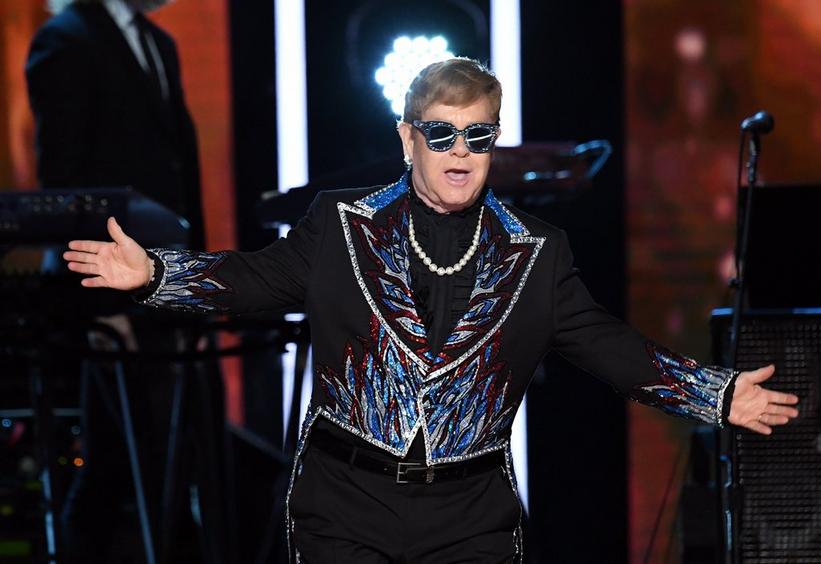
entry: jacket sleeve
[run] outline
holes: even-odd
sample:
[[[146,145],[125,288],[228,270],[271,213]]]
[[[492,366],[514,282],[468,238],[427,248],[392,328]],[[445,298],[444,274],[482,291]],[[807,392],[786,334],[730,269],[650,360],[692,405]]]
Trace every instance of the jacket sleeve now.
[[[726,422],[737,372],[721,367],[699,365],[696,361],[673,352],[646,338],[630,326],[611,315],[594,301],[579,276],[579,271],[573,265],[573,258],[566,236],[563,231],[559,239],[554,275],[554,333],[553,348],[572,363],[608,382],[622,394],[633,400],[658,408],[670,414],[721,426]]]
[[[35,128],[38,174],[42,187],[63,187],[83,184],[86,180],[83,175],[85,163],[84,157],[91,129],[90,116],[94,116],[94,54],[84,42],[56,27],[47,25],[38,32],[31,44],[25,71],[30,102],[35,121]]]
[[[214,253],[167,249],[148,249],[155,264],[154,278],[146,289],[135,294],[134,298],[140,303],[154,307],[197,313],[231,313],[235,314],[277,310],[300,305],[304,302],[310,278],[312,264],[321,245],[327,219],[327,198],[320,193],[312,203],[307,213],[287,235],[261,250],[254,252],[223,251]]]

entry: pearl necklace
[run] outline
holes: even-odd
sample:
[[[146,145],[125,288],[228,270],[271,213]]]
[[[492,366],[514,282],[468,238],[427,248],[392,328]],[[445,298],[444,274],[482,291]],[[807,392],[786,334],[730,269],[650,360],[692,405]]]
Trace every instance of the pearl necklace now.
[[[431,258],[425,253],[416,239],[412,214],[409,213],[409,237],[412,248],[423,263],[433,272],[440,276],[447,275],[451,275],[465,267],[470,259],[478,249],[479,240],[481,229],[484,206],[481,206],[476,230],[473,237],[472,243],[463,257],[456,263],[452,266],[445,267],[441,267],[432,262]]]

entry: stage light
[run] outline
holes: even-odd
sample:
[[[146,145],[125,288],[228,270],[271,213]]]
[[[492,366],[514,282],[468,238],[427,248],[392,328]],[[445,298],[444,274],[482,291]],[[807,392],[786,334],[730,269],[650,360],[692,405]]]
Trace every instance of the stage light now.
[[[521,71],[521,58],[520,23],[521,19],[519,2],[511,2],[507,0],[491,0],[491,66],[504,88],[504,93],[500,119],[502,126],[502,134],[497,142],[497,146],[516,146],[522,144]]]
[[[404,108],[404,100],[405,94],[413,79],[424,67],[432,63],[451,58],[455,55],[448,50],[448,44],[445,38],[441,36],[437,36],[430,38],[419,36],[413,39],[406,36],[401,36],[393,41],[393,51],[387,54],[384,59],[384,65],[375,71],[374,76],[376,83],[382,87],[383,94],[390,103],[391,109],[396,115],[402,115]]]
[[[275,0],[276,109],[277,123],[277,165],[278,189],[283,192],[308,183],[308,138],[306,58],[304,2],[291,0]]]

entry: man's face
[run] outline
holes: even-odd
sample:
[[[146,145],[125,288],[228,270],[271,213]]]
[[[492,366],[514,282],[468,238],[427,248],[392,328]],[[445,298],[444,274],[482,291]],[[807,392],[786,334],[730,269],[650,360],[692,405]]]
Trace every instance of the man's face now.
[[[491,160],[491,153],[473,153],[468,150],[463,136],[459,135],[450,149],[442,152],[432,151],[426,144],[424,134],[411,124],[403,122],[399,124],[399,132],[405,153],[413,159],[412,181],[418,196],[429,206],[442,213],[460,210],[472,204],[477,198],[485,183]],[[463,107],[434,104],[427,108],[423,113],[421,121],[441,121],[450,123],[460,130],[474,123],[494,123],[495,119],[489,101],[484,97],[471,104]]]

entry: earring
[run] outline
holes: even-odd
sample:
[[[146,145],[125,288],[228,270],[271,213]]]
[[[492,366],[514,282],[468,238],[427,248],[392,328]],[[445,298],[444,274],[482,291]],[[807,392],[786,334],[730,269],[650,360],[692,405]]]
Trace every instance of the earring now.
[[[413,163],[412,158],[408,155],[404,155],[404,164],[407,171],[411,170]]]

